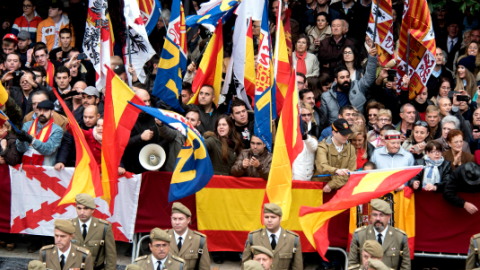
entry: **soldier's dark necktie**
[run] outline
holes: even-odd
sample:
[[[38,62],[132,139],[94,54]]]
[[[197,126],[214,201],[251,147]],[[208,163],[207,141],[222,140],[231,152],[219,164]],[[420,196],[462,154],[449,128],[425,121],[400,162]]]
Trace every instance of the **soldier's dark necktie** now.
[[[272,238],[271,244],[272,250],[275,250],[277,242],[276,244],[275,235],[276,234],[271,234],[271,238]]]
[[[60,263],[60,269],[64,269],[63,268],[65,264],[65,257],[63,253],[60,257],[61,258]]]
[[[88,225],[84,224],[82,225],[83,229],[82,235],[84,240],[86,239],[87,233],[87,226]]]
[[[182,237],[179,237],[178,240],[177,246],[178,248],[179,253],[182,247]]]
[[[157,261],[158,265],[156,270],[161,270],[161,261],[159,261],[161,260]]]
[[[377,235],[377,240],[380,245],[383,245],[382,240],[382,234],[381,233]]]

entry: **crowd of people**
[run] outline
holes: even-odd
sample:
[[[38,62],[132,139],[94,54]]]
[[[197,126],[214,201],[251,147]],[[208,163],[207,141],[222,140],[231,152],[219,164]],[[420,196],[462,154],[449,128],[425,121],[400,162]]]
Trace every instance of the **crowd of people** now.
[[[404,76],[398,84],[395,74],[403,0],[393,1],[393,29],[395,44],[395,58],[383,67],[377,59],[377,51],[366,32],[372,4],[371,0],[323,0],[283,1],[281,14],[285,24],[288,18],[291,30],[292,57],[299,94],[304,148],[293,164],[293,180],[325,182],[323,192],[337,190],[346,184],[352,171],[397,168],[419,165],[426,166],[419,174],[395,190],[400,191],[407,186],[415,189],[442,193],[448,202],[473,214],[479,210],[476,206],[458,196],[458,192],[475,192],[479,190],[480,168],[480,33],[479,18],[467,8],[464,15],[449,2],[430,11],[436,43],[435,67],[425,87],[413,100],[409,99],[410,77]],[[0,60],[1,82],[9,94],[8,101],[0,108],[20,132],[16,132],[8,121],[0,127],[0,164],[27,164],[53,166],[57,170],[75,166],[75,143],[64,111],[55,94],[61,95],[84,133],[96,161],[100,164],[103,126],[104,90],[95,88],[95,69],[82,48],[88,1],[76,0],[60,1],[23,0],[0,4],[2,45]],[[201,27],[188,41],[188,68],[184,77],[179,100],[187,119],[203,135],[215,174],[252,177],[267,180],[273,156],[254,129],[255,114],[246,105],[252,100],[242,100],[232,92],[225,95],[220,104],[215,104],[215,89],[208,84],[199,88],[198,105],[187,104],[193,95],[192,85],[201,56],[208,40],[208,31]],[[151,143],[160,144],[168,155],[161,171],[174,171],[178,153],[186,141],[182,135],[146,113],[140,113],[133,128],[118,171],[120,175],[126,172],[141,173],[147,170],[140,164],[138,156],[143,146]],[[110,62],[115,73],[128,84],[127,72],[132,74],[132,90],[148,106],[172,110],[170,106],[152,94],[159,60],[169,21],[171,2],[166,0],[162,2],[163,11],[149,38],[157,53],[145,64],[146,82],[139,81],[132,67],[126,68],[117,44]],[[233,15],[224,25],[225,39],[224,73],[232,54]],[[278,0],[269,1],[269,22],[273,44]],[[257,54],[261,25],[256,20],[253,24],[253,43]],[[203,0],[193,0],[193,5],[197,11]],[[37,13],[37,5],[45,7],[42,14]],[[286,18],[287,5],[292,17]],[[15,246],[7,240],[9,250]]]

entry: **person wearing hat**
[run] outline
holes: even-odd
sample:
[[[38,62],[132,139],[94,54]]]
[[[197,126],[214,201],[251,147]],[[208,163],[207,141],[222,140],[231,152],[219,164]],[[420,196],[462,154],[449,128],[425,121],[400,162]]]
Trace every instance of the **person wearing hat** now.
[[[369,265],[369,259],[382,261],[383,253],[382,245],[381,245],[375,240],[366,240],[364,244],[363,245],[361,252],[361,264],[357,264],[349,265],[349,269],[356,270],[356,269],[365,270],[369,269],[368,265]]]
[[[392,210],[389,204],[383,200],[379,199],[373,199],[370,203],[371,208],[370,225],[361,227],[355,230],[351,242],[348,257],[348,262],[350,266],[355,265],[360,265],[365,266],[362,255],[366,244],[368,240],[377,241],[382,247],[381,254],[373,245],[373,251],[367,251],[372,257],[379,258],[387,266],[394,269],[398,269],[407,270],[411,269],[410,253],[407,236],[405,232],[389,225],[391,218]],[[367,250],[372,250],[370,242],[367,246]]]
[[[27,269],[30,270],[46,270],[46,268],[45,266],[41,261],[37,260],[33,260],[29,262]]]
[[[244,263],[254,258],[254,253],[251,248],[253,246],[260,246],[265,248],[273,254],[273,263],[270,268],[277,270],[303,270],[303,261],[300,237],[295,233],[285,229],[280,226],[282,219],[282,209],[277,204],[269,203],[264,205],[263,211],[265,228],[260,229],[250,232],[246,241],[245,247],[242,258],[242,268],[245,270]]]
[[[19,32],[17,36],[18,42],[17,46],[18,48],[17,52],[20,53],[22,66],[29,68],[31,67],[32,56],[33,50],[31,47],[32,42],[30,38],[30,34],[27,31],[23,30]],[[26,65],[27,63],[28,61],[28,65]]]
[[[172,238],[167,232],[158,228],[153,228],[150,233],[150,240],[149,247],[151,251],[151,255],[145,255],[137,258],[134,262],[134,264],[139,266],[145,270],[160,270],[164,269],[175,270],[187,270],[188,268],[185,261],[181,258],[177,256],[170,253]]]
[[[59,0],[51,0],[48,11],[48,18],[39,23],[37,30],[37,34],[36,41],[45,43],[47,45],[48,51],[50,51],[60,46],[60,38],[59,31],[64,28],[69,28],[72,32],[72,38],[71,42],[74,46],[75,42],[75,33],[67,15],[63,13],[64,6],[63,1]],[[60,24],[59,30],[56,30],[56,24]]]
[[[203,234],[188,228],[188,226],[191,222],[191,211],[186,206],[179,202],[174,202],[172,208],[171,219],[172,229],[166,231],[172,241],[170,248],[171,254],[178,256],[185,260],[185,267],[194,270],[200,269],[201,270],[210,270],[210,257],[207,245],[207,237]],[[174,240],[176,244],[173,243]]]
[[[93,260],[91,252],[87,249],[76,245],[71,242],[75,234],[75,228],[69,220],[56,219],[54,222],[54,232],[55,244],[49,245],[42,247],[39,253],[39,260],[44,264],[47,269],[56,270],[65,270],[75,268],[85,270],[93,270]]]
[[[74,238],[72,239],[72,243],[90,250],[93,259],[92,264],[95,270],[99,270],[103,269],[108,270],[112,270],[116,269],[117,256],[116,255],[116,246],[111,224],[104,220],[92,216],[96,208],[96,205],[92,196],[86,193],[76,194],[75,200],[76,202],[76,207],[77,217],[70,220],[75,228]]]
[[[262,266],[264,270],[269,270],[272,268],[273,258],[273,252],[268,249],[268,248],[261,246],[251,246],[251,250],[253,254],[253,259],[254,261],[258,261]]]
[[[474,214],[478,212],[478,208],[472,203],[466,201],[457,194],[459,192],[475,193],[480,191],[480,165],[473,162],[468,162],[456,168],[450,176],[446,183],[443,195],[444,199],[448,202],[454,206],[458,207],[463,208],[470,214]]]
[[[83,90],[82,95],[82,104],[85,110],[88,106],[93,105],[97,106],[100,111],[100,107],[102,108],[101,112],[99,113],[103,115],[103,110],[103,106],[98,106],[100,105],[100,93],[96,87],[92,86],[88,86]]]
[[[318,145],[315,162],[317,175],[324,174],[329,174],[332,176],[317,178],[313,178],[313,181],[329,182],[324,186],[323,191],[327,193],[340,188],[346,184],[348,180],[350,171],[356,170],[356,150],[352,144],[350,144],[348,140],[349,136],[352,132],[348,123],[345,119],[337,119],[332,124],[332,135],[321,141]]]
[[[36,119],[25,123],[22,128],[22,130],[17,136],[17,150],[23,154],[22,164],[53,166],[55,165],[57,152],[63,136],[63,131],[61,127],[53,123],[53,114],[54,104],[49,100],[45,100],[37,104],[38,114]]]
[[[412,154],[401,147],[402,137],[400,132],[396,130],[389,130],[384,133],[385,144],[386,145],[376,149],[370,159],[371,162],[375,163],[378,169],[398,168],[401,167],[414,166],[415,160]],[[403,186],[400,188],[403,189]]]
[[[480,253],[479,249],[480,245],[480,233],[472,236],[469,247],[468,256],[466,262],[466,270],[476,269],[476,267],[480,262]]]
[[[17,50],[17,48],[18,40],[16,36],[10,33],[11,34],[6,34],[3,38],[2,45],[3,53],[6,55],[13,53]]]

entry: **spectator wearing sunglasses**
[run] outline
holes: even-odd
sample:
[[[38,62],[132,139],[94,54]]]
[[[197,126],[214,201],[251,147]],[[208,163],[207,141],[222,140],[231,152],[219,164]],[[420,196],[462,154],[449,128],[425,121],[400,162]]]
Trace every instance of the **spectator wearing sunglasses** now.
[[[417,121],[415,123],[410,137],[406,139],[402,146],[405,150],[411,152],[415,159],[422,159],[425,154],[425,148],[427,144],[430,140],[429,133],[429,128],[427,122],[423,121]]]

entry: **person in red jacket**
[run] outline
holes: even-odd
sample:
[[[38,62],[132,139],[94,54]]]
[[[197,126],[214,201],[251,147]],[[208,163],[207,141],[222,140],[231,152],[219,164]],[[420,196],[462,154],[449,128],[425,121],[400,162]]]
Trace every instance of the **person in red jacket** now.
[[[12,27],[11,33],[18,37],[19,32],[23,30],[29,32],[30,36],[30,40],[35,41],[37,37],[37,28],[42,19],[36,12],[36,6],[34,0],[23,0],[23,15],[15,19],[14,23]]]

